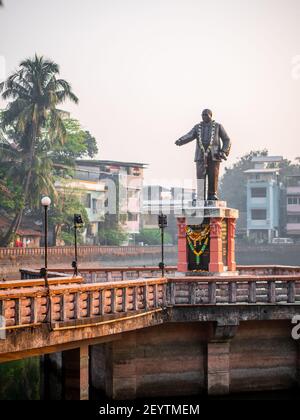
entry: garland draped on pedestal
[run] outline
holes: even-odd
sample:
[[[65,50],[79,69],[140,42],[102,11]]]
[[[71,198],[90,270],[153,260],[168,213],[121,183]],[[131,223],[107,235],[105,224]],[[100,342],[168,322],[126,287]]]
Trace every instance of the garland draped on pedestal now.
[[[200,263],[200,257],[205,251],[207,247],[209,241],[210,225],[206,225],[201,231],[196,231],[192,230],[192,228],[188,226],[186,228],[186,235],[189,247],[195,256],[196,258],[196,264],[199,265]],[[200,249],[199,251],[196,250],[197,246],[201,248]]]

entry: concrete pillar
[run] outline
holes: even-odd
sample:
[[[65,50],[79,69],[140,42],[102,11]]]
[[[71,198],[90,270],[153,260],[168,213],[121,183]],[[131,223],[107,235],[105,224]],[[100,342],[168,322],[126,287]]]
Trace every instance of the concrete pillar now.
[[[229,340],[225,342],[209,342],[207,350],[207,387],[208,395],[220,395],[229,394],[230,388],[230,345]]]
[[[137,376],[136,343],[136,332],[130,332],[120,341],[115,341],[108,344],[106,350],[106,395],[110,398],[117,400],[131,400],[136,398],[137,386]]]
[[[63,394],[65,400],[89,400],[89,345],[83,345],[78,348],[72,350],[64,351],[62,354],[63,378]]]
[[[268,231],[268,243],[271,243],[272,241],[272,231],[270,228]]]
[[[235,239],[236,223],[236,219],[230,219],[232,218],[228,219],[228,254],[227,261],[228,271],[236,271],[235,249]]]
[[[223,272],[224,270],[222,251],[222,218],[210,218],[210,255],[209,272]]]
[[[180,272],[184,272],[188,271],[188,263],[186,237],[186,221],[185,217],[178,217],[177,219],[178,235],[178,257],[177,270]]]

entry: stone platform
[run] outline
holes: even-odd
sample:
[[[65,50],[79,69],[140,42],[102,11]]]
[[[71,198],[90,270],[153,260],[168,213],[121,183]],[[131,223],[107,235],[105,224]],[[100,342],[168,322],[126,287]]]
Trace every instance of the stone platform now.
[[[225,275],[234,275],[238,274],[236,270],[235,253],[235,235],[236,221],[239,215],[239,211],[228,207],[226,201],[191,201],[183,210],[181,216],[177,217],[178,231],[178,273],[190,276]],[[203,242],[191,239],[199,237],[205,233],[205,228],[208,233],[206,237],[208,242],[205,246]]]

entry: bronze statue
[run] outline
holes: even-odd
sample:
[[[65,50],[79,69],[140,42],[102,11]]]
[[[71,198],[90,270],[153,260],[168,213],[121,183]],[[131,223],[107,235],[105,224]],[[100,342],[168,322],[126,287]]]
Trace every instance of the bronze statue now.
[[[227,160],[231,146],[231,141],[222,125],[212,120],[212,111],[206,108],[202,113],[202,119],[203,121],[195,125],[191,131],[176,141],[175,144],[179,146],[186,144],[196,139],[197,140],[196,145],[195,158],[197,173],[197,198],[200,199],[199,194],[199,184],[198,180],[204,180],[204,200],[208,199],[214,201],[218,200],[217,192],[218,188],[218,183],[220,163],[223,160]],[[208,179],[208,196],[206,196],[206,176]]]

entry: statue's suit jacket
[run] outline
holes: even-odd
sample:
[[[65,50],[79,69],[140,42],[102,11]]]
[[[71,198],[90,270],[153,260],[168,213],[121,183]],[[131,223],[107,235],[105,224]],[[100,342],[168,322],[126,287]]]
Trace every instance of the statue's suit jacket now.
[[[231,146],[231,142],[223,126],[219,123],[215,123],[215,135],[212,144],[211,153],[212,159],[216,161],[218,160],[217,155],[222,151],[227,155],[229,154]],[[200,124],[196,124],[190,132],[183,136],[179,139],[180,145],[183,145],[197,139],[196,146],[194,162],[200,162],[204,161],[204,155],[202,150],[200,149],[198,139],[199,128]]]

